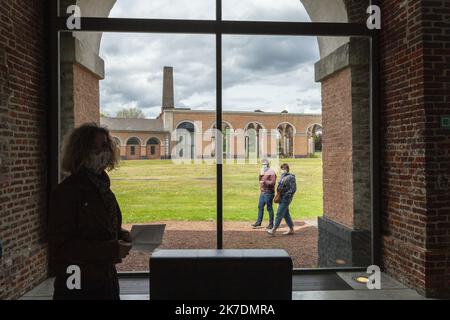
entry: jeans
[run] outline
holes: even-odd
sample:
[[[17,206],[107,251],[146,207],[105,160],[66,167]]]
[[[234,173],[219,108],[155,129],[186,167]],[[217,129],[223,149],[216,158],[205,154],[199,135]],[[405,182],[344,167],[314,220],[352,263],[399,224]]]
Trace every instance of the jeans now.
[[[277,209],[276,217],[275,222],[275,228],[278,228],[283,218],[285,219],[287,224],[289,228],[293,228],[294,224],[289,211],[289,206],[292,200],[292,196],[288,195],[282,195],[281,200]]]
[[[274,193],[263,193],[263,191],[260,195],[258,207],[258,215],[257,224],[261,224],[263,220],[264,212],[264,207],[267,206],[267,210],[269,215],[269,224],[273,226],[274,218],[273,201],[274,197]]]

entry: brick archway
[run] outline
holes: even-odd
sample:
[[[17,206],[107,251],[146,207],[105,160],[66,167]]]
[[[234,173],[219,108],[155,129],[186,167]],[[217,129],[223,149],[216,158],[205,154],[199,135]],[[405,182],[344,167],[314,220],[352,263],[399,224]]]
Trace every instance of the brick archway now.
[[[160,159],[161,155],[161,142],[158,138],[154,137],[150,137],[152,138],[149,138],[146,144],[146,155],[147,159]]]
[[[195,139],[196,133],[200,133],[194,122],[187,120],[183,120],[176,125],[176,138],[175,142],[176,144],[175,148],[177,155],[180,159],[194,159],[195,155]]]
[[[141,141],[139,138],[135,137],[131,137],[127,139],[126,146],[126,159],[131,160],[136,160],[141,158]]]
[[[308,155],[314,155],[315,151],[316,153],[316,148],[314,138],[316,135],[318,130],[320,130],[320,135],[322,135],[322,124],[314,123],[316,124],[309,125],[306,133],[308,141]]]
[[[279,153],[281,157],[285,157],[288,158],[292,157],[295,153],[294,149],[295,141],[296,128],[290,123],[286,122],[282,123],[280,123],[277,127],[277,129],[279,133]]]
[[[245,130],[245,155],[247,159],[255,159],[259,158],[260,154],[260,131],[264,129],[260,123],[256,121],[252,121],[246,125]]]

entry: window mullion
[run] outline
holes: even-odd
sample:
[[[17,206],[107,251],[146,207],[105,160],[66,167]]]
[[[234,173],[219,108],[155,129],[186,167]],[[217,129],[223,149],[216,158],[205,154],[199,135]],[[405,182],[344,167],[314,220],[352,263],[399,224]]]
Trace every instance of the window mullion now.
[[[216,151],[215,153],[217,162],[216,163],[216,185],[217,200],[216,206],[217,208],[216,213],[217,229],[216,227],[217,241],[217,249],[223,249],[223,169],[222,164],[223,162],[222,141],[221,137],[216,137]],[[216,133],[222,133],[222,35],[219,31],[216,35]],[[216,0],[216,21],[219,23],[222,19],[222,0]]]

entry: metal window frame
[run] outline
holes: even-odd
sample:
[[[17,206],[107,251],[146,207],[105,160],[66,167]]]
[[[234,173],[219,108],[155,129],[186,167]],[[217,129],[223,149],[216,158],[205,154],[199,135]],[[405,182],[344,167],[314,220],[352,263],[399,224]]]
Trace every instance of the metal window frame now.
[[[371,162],[370,167],[371,183],[372,245],[372,264],[380,265],[381,261],[380,212],[380,172],[380,92],[379,80],[380,60],[379,49],[380,45],[379,30],[369,30],[366,25],[350,23],[243,21],[228,21],[222,20],[222,0],[216,0],[216,20],[196,20],[113,18],[81,18],[82,30],[75,30],[79,32],[162,33],[177,34],[210,34],[216,36],[216,128],[221,128],[222,118],[222,35],[312,36],[325,36],[362,37],[370,39],[370,71],[370,120]],[[49,27],[49,68],[50,80],[48,89],[50,106],[48,116],[48,178],[47,182],[49,202],[50,192],[59,184],[59,172],[60,122],[59,117],[61,88],[60,83],[60,32],[73,32],[67,29],[65,17],[59,16],[59,0],[50,0],[48,15]],[[223,173],[221,161],[216,165],[217,203],[217,249],[223,249]],[[294,269],[295,272],[325,272],[363,269],[353,267],[335,268]],[[379,0],[371,0],[370,5],[379,5]],[[223,157],[222,152],[216,152],[217,157]],[[220,143],[216,143],[216,148],[221,148]]]

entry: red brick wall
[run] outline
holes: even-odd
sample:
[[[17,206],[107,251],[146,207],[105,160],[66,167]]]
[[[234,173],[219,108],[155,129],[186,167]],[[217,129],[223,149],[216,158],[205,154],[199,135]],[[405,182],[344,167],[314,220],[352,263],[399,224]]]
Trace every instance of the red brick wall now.
[[[410,286],[430,296],[449,295],[449,280],[450,206],[449,185],[450,175],[449,132],[439,129],[439,115],[449,113],[450,39],[449,22],[450,2],[445,0],[433,1],[412,0],[405,2],[394,0],[384,0],[381,54],[382,107],[383,157],[382,195],[382,231],[383,263],[386,271]]]
[[[270,134],[273,129],[277,129],[280,124],[287,123],[291,124],[294,128],[296,134],[294,138],[294,156],[307,156],[308,151],[307,140],[307,132],[308,128],[315,124],[322,124],[322,115],[304,115],[292,114],[252,113],[250,112],[246,114],[223,113],[223,121],[227,122],[234,130],[242,130],[246,129],[249,123],[258,123]],[[179,111],[174,113],[173,120],[174,129],[181,121],[201,122],[203,132],[209,130],[215,122],[215,112],[203,112],[205,113],[185,111],[184,113]],[[277,151],[277,147],[272,148],[271,139],[268,137],[265,147],[269,155],[273,149]],[[242,157],[242,151],[239,152],[237,139],[234,143],[235,147],[234,154]],[[203,148],[211,143],[207,141],[204,141]]]
[[[134,137],[138,138],[141,142],[140,151],[141,156],[146,156],[148,152],[147,148],[147,144],[148,140],[152,138],[156,138],[160,141],[159,150],[159,155],[164,157],[166,153],[165,146],[165,141],[168,135],[169,134],[163,133],[139,132],[115,131],[111,131],[112,136],[119,139],[121,143],[120,151],[120,155],[124,158],[127,154],[127,150],[129,150],[126,145],[128,139]],[[170,149],[168,153],[170,155]]]
[[[0,239],[3,243],[4,256],[0,261],[0,299],[17,298],[47,277],[47,250],[44,240],[46,220],[46,111],[48,107],[46,96],[46,62],[47,28],[44,21],[48,1],[40,0],[17,1],[9,0],[2,0],[0,7],[0,176]]]
[[[427,246],[428,250],[426,258],[427,272],[425,280],[429,294],[436,296],[450,296],[450,130],[440,129],[440,117],[446,115],[450,116],[450,1],[440,1],[427,1],[423,4],[422,13],[424,40],[424,67],[425,85],[424,89],[425,95],[424,103],[426,115],[426,144],[427,148],[426,161],[427,180],[426,180],[428,201],[427,206]]]
[[[352,143],[352,107],[351,68],[347,67],[322,81],[323,131],[323,170],[324,210],[324,216],[350,228],[353,228],[353,188]]]
[[[94,122],[100,124],[99,88],[99,78],[94,73],[77,63],[74,63],[73,68],[73,81],[74,111],[74,126],[77,127],[87,122]]]

